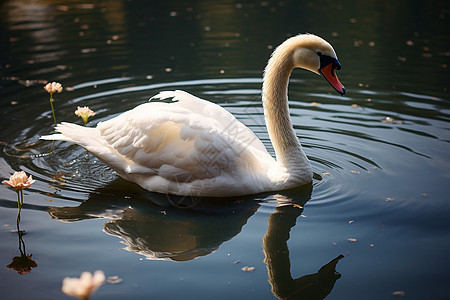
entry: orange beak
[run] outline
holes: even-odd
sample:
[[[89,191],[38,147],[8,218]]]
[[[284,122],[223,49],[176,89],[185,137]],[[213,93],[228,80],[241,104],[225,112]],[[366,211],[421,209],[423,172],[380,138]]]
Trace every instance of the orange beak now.
[[[341,84],[335,72],[336,69],[340,69],[340,65],[336,65],[335,63],[329,63],[324,67],[320,69],[319,70],[319,71],[326,79],[330,84],[340,95],[344,95],[346,91],[345,87]]]

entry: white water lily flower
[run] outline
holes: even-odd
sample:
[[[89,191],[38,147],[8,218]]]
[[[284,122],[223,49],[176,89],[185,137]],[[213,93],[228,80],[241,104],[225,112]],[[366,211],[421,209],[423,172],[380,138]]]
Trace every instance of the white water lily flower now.
[[[70,296],[77,297],[81,299],[89,299],[89,296],[99,288],[103,284],[105,280],[105,276],[103,271],[96,271],[93,276],[90,272],[83,272],[79,278],[75,278],[67,277],[63,279],[62,290],[64,293]]]
[[[76,112],[75,110],[75,114],[83,119],[85,125],[87,124],[88,118],[95,115],[95,112],[90,109],[90,108],[86,106],[84,107],[79,107],[78,105]]]
[[[63,88],[61,84],[56,82],[52,82],[45,85],[44,88],[50,95],[50,103],[52,111],[53,119],[56,127],[57,124],[54,110],[53,105],[53,93],[57,92],[60,93],[62,92]],[[52,143],[52,147],[53,149],[53,145]]]
[[[31,186],[31,184],[35,182],[36,181],[32,179],[32,174],[28,177],[24,171],[19,171],[21,172],[16,172],[11,176],[10,177],[9,181],[7,180],[2,181],[2,183],[8,185],[12,187],[17,191],[22,190]]]
[[[48,84],[44,86],[44,88],[48,93],[52,94],[56,92],[61,93],[63,89],[62,85],[60,83],[56,82],[51,82],[53,83],[48,83]]]

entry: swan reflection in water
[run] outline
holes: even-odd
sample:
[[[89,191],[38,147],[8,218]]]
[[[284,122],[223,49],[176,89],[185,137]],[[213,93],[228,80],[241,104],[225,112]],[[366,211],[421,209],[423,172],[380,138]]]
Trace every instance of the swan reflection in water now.
[[[328,295],[341,275],[335,271],[336,264],[344,256],[340,255],[319,269],[317,273],[303,276],[297,279],[293,279],[290,272],[290,261],[287,243],[290,231],[303,211],[303,206],[310,198],[312,187],[309,186],[275,195],[261,195],[259,200],[237,197],[218,202],[205,199],[175,198],[153,193],[142,195],[143,190],[138,189],[131,184],[120,179],[90,194],[89,199],[77,207],[50,207],[48,213],[55,219],[66,222],[95,218],[109,218],[109,222],[105,223],[104,230],[107,234],[121,238],[126,246],[125,250],[137,253],[153,260],[186,261],[212,253],[219,248],[221,244],[239,234],[248,220],[258,209],[262,200],[275,197],[278,206],[269,217],[268,229],[263,239],[263,245],[269,280],[274,295],[281,299],[322,299]]]
[[[268,229],[263,239],[263,245],[265,257],[264,261],[267,266],[269,281],[272,287],[272,292],[278,299],[324,299],[332,290],[336,281],[342,276],[334,270],[339,260],[343,258],[343,254],[338,256],[325,265],[320,268],[317,273],[306,275],[296,279],[291,278],[289,251],[287,243],[289,236],[290,229],[295,226],[297,217],[303,212],[303,207],[289,202],[288,198],[283,200],[284,196],[276,195],[275,197],[279,203],[290,203],[287,205],[279,205],[269,217]]]

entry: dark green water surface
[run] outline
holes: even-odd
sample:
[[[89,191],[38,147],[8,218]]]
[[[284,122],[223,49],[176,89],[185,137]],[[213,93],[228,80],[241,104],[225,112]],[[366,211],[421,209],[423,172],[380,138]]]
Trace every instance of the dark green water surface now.
[[[24,170],[37,181],[25,191],[19,233],[16,228],[17,198],[14,189],[0,185],[0,299],[66,299],[61,290],[62,278],[79,276],[84,271],[104,270],[106,277],[118,276],[120,283],[105,283],[91,299],[269,299],[290,297],[301,299],[389,299],[402,295],[406,299],[450,299],[450,161],[449,130],[450,6],[448,1],[57,1],[1,1],[0,12],[0,179],[5,180],[15,171]],[[77,106],[88,106],[96,112],[88,127],[141,104],[160,91],[181,89],[222,106],[251,128],[274,154],[265,128],[260,94],[262,71],[274,47],[292,35],[308,32],[318,34],[333,44],[343,68],[337,73],[348,92],[343,98],[335,93],[323,78],[303,70],[294,70],[288,90],[293,125],[313,165],[314,179],[311,187],[215,202],[184,199],[149,193],[117,176],[111,169],[79,147],[65,142],[56,142],[50,155],[51,142],[39,141],[39,136],[52,133],[53,123],[48,94],[42,88],[47,81],[60,81],[66,89],[53,97],[57,120],[82,123],[74,113]],[[20,256],[20,250],[36,262],[28,273],[10,267],[14,257]]]

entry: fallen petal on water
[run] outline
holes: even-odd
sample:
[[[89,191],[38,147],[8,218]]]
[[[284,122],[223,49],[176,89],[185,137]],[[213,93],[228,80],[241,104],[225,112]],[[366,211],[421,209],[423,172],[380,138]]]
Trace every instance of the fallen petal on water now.
[[[122,280],[122,279],[117,276],[110,276],[109,278],[108,276],[107,283],[112,284],[117,284],[123,281]]]
[[[385,123],[391,123],[402,124],[402,121],[397,120],[391,117],[387,117],[380,122]]]
[[[405,292],[403,291],[396,291],[391,294],[394,296],[405,296]]]

